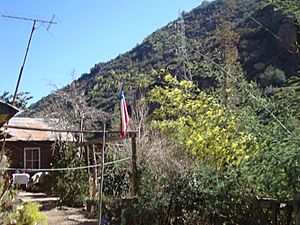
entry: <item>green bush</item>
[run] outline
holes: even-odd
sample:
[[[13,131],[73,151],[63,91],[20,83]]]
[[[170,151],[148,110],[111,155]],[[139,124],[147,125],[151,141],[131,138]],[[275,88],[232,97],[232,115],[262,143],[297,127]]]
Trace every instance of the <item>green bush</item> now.
[[[285,85],[286,83],[286,79],[284,71],[281,70],[272,66],[268,66],[264,72],[258,75],[257,80],[260,86],[263,87],[271,86],[276,87],[281,87]]]
[[[46,215],[40,212],[39,211],[39,203],[35,202],[29,202],[23,206],[19,212],[19,217],[17,220],[17,225],[35,225],[38,223],[45,225],[47,224],[47,219]]]
[[[79,170],[56,171],[50,174],[50,178],[52,182],[53,187],[53,194],[60,197],[61,203],[70,206],[79,206],[83,205],[88,194],[88,174],[86,169],[77,169]],[[74,167],[85,166],[85,160],[77,155],[78,151],[73,143],[60,143],[57,145],[58,149],[58,153],[54,162],[54,168],[70,168]]]
[[[36,202],[30,202],[28,203],[16,204],[11,207],[13,208],[9,211],[4,212],[0,212],[0,219],[1,217],[0,224],[3,225],[8,225],[12,224],[21,225],[35,225],[39,223],[40,224],[47,225],[47,219],[46,215],[40,212],[39,209],[40,205]]]
[[[226,169],[217,169],[214,165],[209,165],[203,161],[198,161],[192,168],[184,172],[174,179],[169,178],[163,174],[153,174],[149,169],[145,169],[142,173],[139,196],[131,207],[125,212],[126,224],[185,224],[252,224],[259,224],[258,213],[253,204],[253,197],[251,193],[251,186],[246,182],[238,171],[233,172]]]
[[[104,175],[104,182],[103,191],[104,195],[109,196],[115,198],[119,198],[127,196],[130,190],[130,176],[129,178],[130,163],[127,161],[125,161],[121,163],[112,164],[105,166]],[[110,162],[116,160],[116,158],[121,158],[126,156],[119,155],[119,156],[113,154],[109,151],[106,151],[105,161]]]
[[[168,185],[169,180],[162,173],[160,177],[150,169],[145,166],[141,171],[140,176],[140,180],[138,198],[134,199],[133,203],[130,207],[126,209],[125,214],[126,224],[158,224],[166,224],[165,221],[167,217],[168,200],[170,199],[170,193],[165,189],[165,185]]]

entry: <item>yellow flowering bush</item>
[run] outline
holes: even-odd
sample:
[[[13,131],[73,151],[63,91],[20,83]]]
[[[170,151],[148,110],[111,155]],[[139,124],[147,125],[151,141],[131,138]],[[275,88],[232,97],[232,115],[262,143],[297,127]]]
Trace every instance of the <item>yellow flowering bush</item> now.
[[[251,154],[258,149],[258,145],[255,136],[244,132],[240,131],[237,125],[239,122],[237,117],[233,114],[227,111],[226,107],[219,102],[215,97],[197,89],[196,85],[189,81],[179,81],[166,72],[162,80],[168,85],[161,87],[156,87],[151,91],[150,96],[151,101],[160,105],[155,109],[153,114],[154,120],[154,125],[159,127],[163,131],[175,137],[179,144],[185,147],[189,152],[210,163],[216,163],[220,166],[228,165],[229,166],[238,166],[244,160],[248,160]]]

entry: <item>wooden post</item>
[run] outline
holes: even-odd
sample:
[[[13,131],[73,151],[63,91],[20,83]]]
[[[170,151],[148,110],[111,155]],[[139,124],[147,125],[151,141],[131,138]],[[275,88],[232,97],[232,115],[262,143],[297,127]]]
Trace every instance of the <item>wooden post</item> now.
[[[137,161],[136,144],[136,135],[135,133],[131,135],[132,145],[132,171],[131,184],[132,192],[132,196],[135,196],[137,193]]]
[[[277,215],[278,213],[277,204],[278,203],[275,202],[271,203],[272,211],[272,223],[273,225],[277,225]]]
[[[91,189],[92,191],[91,184],[91,177],[90,168],[87,169],[88,175],[88,181],[89,193],[89,197],[92,197],[92,193]],[[90,155],[89,146],[87,146],[85,147],[86,161],[86,165],[89,166],[90,166],[90,160],[89,153]]]
[[[106,139],[105,135],[106,129],[106,125],[104,122],[103,127],[103,141],[102,146],[101,159],[102,157],[101,164],[101,177],[99,189],[99,217],[98,224],[101,225],[102,215],[103,194],[104,175],[104,171],[105,157],[104,153],[105,153],[105,144]]]
[[[85,134],[81,133],[80,132],[79,143],[83,143],[84,141],[84,135]],[[83,117],[81,117],[80,120],[80,131],[83,131]],[[85,148],[81,147],[80,148],[80,157],[83,157],[83,149]]]
[[[296,208],[295,206],[295,211],[296,225],[300,225],[300,213],[299,206],[297,206]]]
[[[92,169],[93,182],[92,189],[92,197],[94,198],[96,196],[97,190],[97,169],[98,168],[94,167]],[[95,145],[92,145],[92,164],[95,165],[97,164],[95,149]]]
[[[289,205],[287,207],[287,223],[285,224],[290,225],[292,222],[292,218],[293,206]]]
[[[294,197],[294,209],[295,213],[296,225],[300,225],[300,193],[296,193]]]

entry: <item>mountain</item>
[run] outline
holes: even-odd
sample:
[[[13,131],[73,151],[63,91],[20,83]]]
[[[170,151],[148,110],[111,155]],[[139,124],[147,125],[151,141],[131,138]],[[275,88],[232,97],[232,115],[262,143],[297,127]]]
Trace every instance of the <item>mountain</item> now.
[[[217,68],[215,74],[211,74],[207,68],[207,61],[202,55],[210,57],[214,62],[223,65],[222,59],[219,55],[222,50],[222,41],[228,42],[226,32],[231,32],[225,28],[229,24],[237,35],[236,44],[237,58],[248,80],[259,80],[261,75],[270,65],[284,72],[284,76],[288,79],[296,75],[300,61],[299,50],[295,44],[299,38],[299,34],[292,18],[288,18],[281,11],[276,11],[270,6],[264,6],[261,0],[219,0],[211,2],[204,2],[198,7],[189,12],[183,12],[181,17],[154,32],[145,38],[143,42],[132,49],[110,61],[97,63],[89,72],[84,74],[72,84],[84,95],[87,105],[95,107],[107,113],[108,117],[112,117],[118,108],[118,94],[120,86],[124,84],[128,105],[132,104],[134,99],[139,93],[150,89],[157,80],[150,74],[164,69],[180,79],[194,79],[203,89],[218,85],[218,78],[221,72]],[[57,95],[53,93],[43,98],[36,103],[30,106],[29,110],[21,115],[25,116],[40,117],[56,109],[50,109],[51,104],[57,100]],[[63,90],[71,89],[71,85],[67,85]],[[223,33],[224,38],[220,39]]]

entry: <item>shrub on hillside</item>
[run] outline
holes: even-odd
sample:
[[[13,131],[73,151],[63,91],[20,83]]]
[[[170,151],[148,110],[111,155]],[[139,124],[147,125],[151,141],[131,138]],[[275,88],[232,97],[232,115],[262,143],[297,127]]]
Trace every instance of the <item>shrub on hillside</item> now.
[[[258,75],[257,80],[260,86],[263,87],[271,86],[276,87],[281,87],[285,85],[286,83],[286,79],[284,71],[281,70],[272,66],[268,66],[264,72]]]

